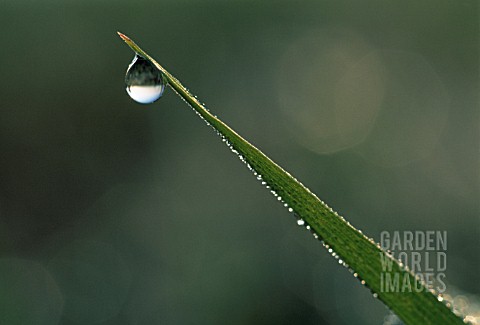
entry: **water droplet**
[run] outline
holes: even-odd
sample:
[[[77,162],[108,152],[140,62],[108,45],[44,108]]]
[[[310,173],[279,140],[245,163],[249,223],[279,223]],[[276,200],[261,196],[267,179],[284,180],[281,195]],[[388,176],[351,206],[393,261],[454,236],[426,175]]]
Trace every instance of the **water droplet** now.
[[[160,70],[159,70],[148,60],[140,56],[136,55],[127,70],[125,78],[126,88],[127,92],[132,99],[139,103],[146,104],[153,103],[161,97],[164,91],[166,82],[164,77]]]

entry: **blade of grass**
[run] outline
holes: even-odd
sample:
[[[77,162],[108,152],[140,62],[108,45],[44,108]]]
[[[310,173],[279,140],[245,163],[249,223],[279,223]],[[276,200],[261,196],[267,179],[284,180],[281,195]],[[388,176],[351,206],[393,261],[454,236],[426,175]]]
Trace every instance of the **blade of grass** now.
[[[208,111],[179,81],[127,36],[118,31],[119,35],[133,51],[152,62],[165,76],[170,87],[185,101],[212,127],[226,140],[232,150],[242,156],[244,161],[277,193],[288,206],[292,208],[296,215],[304,220],[324,242],[325,246],[332,249],[347,265],[352,272],[382,301],[391,309],[407,324],[464,324],[461,318],[455,315],[444,303],[440,302],[432,292],[399,262],[372,240],[364,235],[336,213],[307,188],[219,119]],[[389,275],[392,280],[398,275],[401,288],[404,281],[409,281],[412,285],[416,284],[416,289],[403,291],[386,292],[385,285]],[[385,268],[386,263],[392,268]]]

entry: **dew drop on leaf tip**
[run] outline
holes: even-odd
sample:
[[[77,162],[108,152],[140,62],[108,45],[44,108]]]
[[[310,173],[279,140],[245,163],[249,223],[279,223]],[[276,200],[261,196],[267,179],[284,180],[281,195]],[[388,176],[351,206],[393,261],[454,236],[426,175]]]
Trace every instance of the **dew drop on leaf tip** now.
[[[127,70],[125,78],[126,90],[130,97],[137,102],[143,104],[149,104],[154,102],[160,98],[164,92],[166,81],[162,73],[148,60],[136,54]]]

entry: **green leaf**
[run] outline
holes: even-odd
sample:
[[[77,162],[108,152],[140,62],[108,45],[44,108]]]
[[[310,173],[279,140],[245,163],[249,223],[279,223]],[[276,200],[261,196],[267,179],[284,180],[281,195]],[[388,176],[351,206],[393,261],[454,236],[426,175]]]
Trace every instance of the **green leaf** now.
[[[258,149],[243,138],[218,118],[209,112],[179,81],[128,37],[121,33],[118,33],[131,49],[141,56],[151,61],[165,76],[170,87],[196,111],[199,115],[223,137],[231,147],[268,185],[294,212],[301,219],[317,234],[327,248],[332,250],[343,260],[350,271],[393,311],[407,324],[464,324],[461,318],[455,315],[444,303],[440,302],[434,294],[410,272],[403,267],[399,261],[394,258],[371,239],[364,235],[330,208],[307,188]],[[393,290],[396,292],[385,292],[385,279],[390,276],[393,280],[398,275],[401,289],[404,280],[412,284],[417,283],[418,290]],[[382,263],[391,263],[391,269],[384,269]]]

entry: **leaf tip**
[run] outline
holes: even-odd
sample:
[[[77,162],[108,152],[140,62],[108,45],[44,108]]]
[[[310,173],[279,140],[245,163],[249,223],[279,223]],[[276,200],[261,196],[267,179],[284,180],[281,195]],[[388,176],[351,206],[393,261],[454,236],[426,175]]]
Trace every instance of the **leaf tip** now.
[[[131,39],[129,37],[118,31],[117,32],[117,33],[120,37],[121,38],[126,42],[130,41],[131,43]]]

